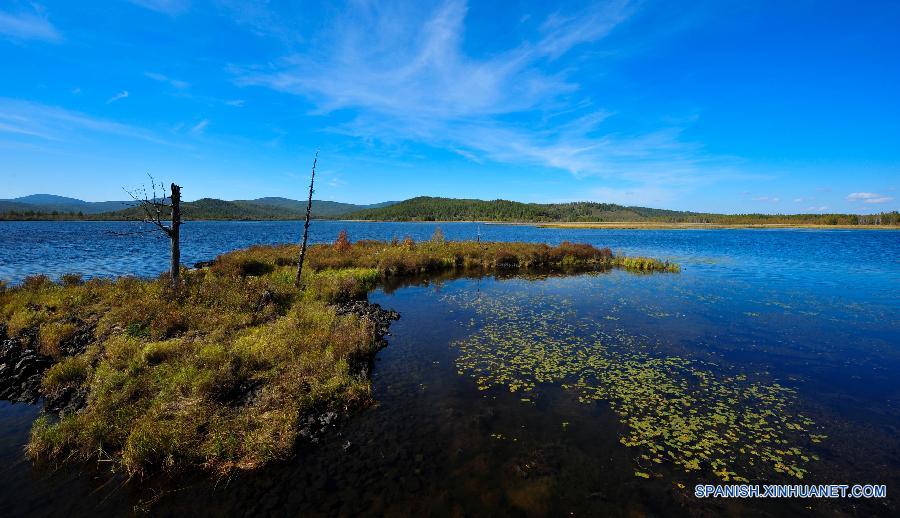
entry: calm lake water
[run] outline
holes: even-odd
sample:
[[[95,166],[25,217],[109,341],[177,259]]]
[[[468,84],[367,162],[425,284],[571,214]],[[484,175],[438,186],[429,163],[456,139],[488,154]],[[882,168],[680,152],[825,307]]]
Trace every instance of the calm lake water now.
[[[87,469],[33,467],[21,454],[37,408],[0,402],[0,505],[4,515],[87,515],[149,512],[155,515],[511,515],[717,515],[722,514],[896,516],[900,467],[900,231],[721,230],[557,230],[525,226],[442,223],[446,238],[558,243],[566,239],[679,262],[681,274],[637,275],[619,271],[564,277],[445,278],[376,290],[369,299],[402,313],[372,371],[375,406],[343,424],[321,446],[300,448],[295,460],[225,480],[126,481]],[[15,283],[28,274],[155,275],[167,266],[165,242],[157,237],[112,235],[136,228],[130,223],[76,222],[0,223],[0,278]],[[761,484],[774,482],[887,484],[887,500],[700,500],[693,497],[693,484],[719,481],[713,470]],[[301,226],[295,222],[193,222],[185,226],[184,263],[192,263],[249,244],[295,242]],[[436,224],[313,222],[312,242],[330,242],[345,228],[352,239],[429,238]],[[634,445],[635,436],[653,438]]]

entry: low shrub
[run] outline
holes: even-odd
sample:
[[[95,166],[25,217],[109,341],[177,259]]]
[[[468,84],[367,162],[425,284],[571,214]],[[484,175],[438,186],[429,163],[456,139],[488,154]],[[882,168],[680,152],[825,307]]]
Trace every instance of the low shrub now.
[[[78,286],[84,283],[83,278],[81,274],[73,273],[68,273],[61,276],[61,283],[65,286]]]
[[[55,321],[41,324],[38,335],[40,347],[40,352],[46,356],[57,357],[61,355],[60,345],[65,341],[70,339],[77,333],[77,327],[72,322],[64,322]]]

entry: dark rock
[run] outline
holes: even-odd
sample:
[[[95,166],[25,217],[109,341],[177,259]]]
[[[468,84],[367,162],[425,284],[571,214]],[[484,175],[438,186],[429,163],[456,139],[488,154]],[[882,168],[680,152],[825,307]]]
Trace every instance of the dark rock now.
[[[40,354],[37,350],[36,333],[23,333],[14,338],[7,338],[0,342],[0,398],[17,402],[36,403],[40,396],[40,383],[43,372],[53,364],[53,359]]]
[[[59,394],[46,397],[44,401],[44,410],[48,412],[59,414],[61,416],[76,412],[85,406],[88,393],[86,387],[77,387],[79,388],[68,387]]]
[[[34,404],[46,396],[40,388],[44,373],[57,361],[53,358],[40,353],[37,338],[37,329],[26,330],[13,337],[8,337],[8,329],[4,324],[0,330],[0,385],[0,399],[16,402]],[[85,406],[87,392],[83,389],[68,389],[62,393],[45,399],[45,410],[56,413],[74,412]],[[73,318],[72,323],[76,324],[77,330],[73,336],[60,344],[59,348],[63,356],[72,356],[84,352],[93,335],[92,327]]]
[[[233,407],[247,406],[255,402],[263,385],[262,381],[233,376],[228,379],[223,379],[215,396],[217,402],[226,404]]]
[[[206,268],[212,266],[215,262],[215,260],[208,260],[206,261],[201,261],[194,263],[193,267],[196,269]]]

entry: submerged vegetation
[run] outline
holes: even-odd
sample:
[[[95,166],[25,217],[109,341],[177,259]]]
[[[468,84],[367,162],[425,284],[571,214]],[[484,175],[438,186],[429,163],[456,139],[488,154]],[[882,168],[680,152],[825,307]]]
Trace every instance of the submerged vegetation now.
[[[431,241],[350,242],[344,234],[335,244],[311,246],[299,288],[294,282],[297,246],[259,246],[222,255],[204,268],[183,271],[181,283],[173,284],[167,273],[157,279],[122,278],[110,280],[66,276],[57,283],[44,276],[28,277],[20,286],[0,288],[0,332],[23,348],[35,348],[55,363],[43,376],[41,392],[48,399],[65,401],[63,413],[42,415],[34,424],[28,452],[34,459],[67,460],[103,459],[130,474],[195,467],[221,472],[250,468],[288,456],[298,439],[313,439],[319,425],[367,404],[371,398],[367,368],[380,343],[378,325],[367,314],[343,311],[335,304],[362,297],[387,277],[439,271],[540,269],[567,270],[620,267],[644,271],[678,271],[677,265],[655,260],[614,256],[610,250],[569,243],[554,247],[539,244],[448,242],[438,233]]]
[[[817,458],[809,448],[826,437],[812,433],[814,422],[794,410],[795,391],[779,384],[753,380],[744,374],[728,375],[706,363],[679,357],[654,355],[633,337],[608,334],[596,320],[578,318],[570,302],[551,295],[496,294],[476,297],[447,295],[444,300],[472,312],[471,334],[455,344],[461,352],[456,363],[460,373],[471,376],[481,391],[496,387],[522,394],[522,402],[534,402],[539,384],[555,383],[574,392],[581,403],[607,402],[625,427],[619,442],[636,450],[637,476],[648,478],[664,464],[676,465],[685,471],[714,475],[725,481],[769,480],[778,473],[801,480],[807,472],[807,464]]]

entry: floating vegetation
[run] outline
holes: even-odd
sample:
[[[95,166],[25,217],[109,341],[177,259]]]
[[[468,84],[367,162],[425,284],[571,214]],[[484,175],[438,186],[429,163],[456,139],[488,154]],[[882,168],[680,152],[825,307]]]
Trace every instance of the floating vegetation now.
[[[582,403],[607,402],[625,426],[620,443],[638,449],[636,477],[650,478],[653,466],[672,463],[685,471],[713,473],[724,481],[746,482],[750,476],[771,477],[775,472],[803,480],[811,457],[808,446],[826,437],[810,433],[813,421],[794,411],[795,391],[779,384],[754,381],[743,375],[724,375],[714,364],[673,356],[653,356],[632,337],[606,335],[599,322],[578,317],[570,301],[548,294],[495,293],[473,297],[470,292],[444,296],[446,300],[476,315],[467,322],[473,333],[454,344],[458,348],[457,371],[473,378],[481,391],[496,387],[518,393],[523,401],[535,401],[539,384],[554,383],[574,392]]]
[[[666,261],[664,262],[657,259],[644,257],[618,257],[614,260],[616,265],[625,269],[635,271],[643,271],[647,272],[656,271],[680,272],[680,267],[676,264]]]

